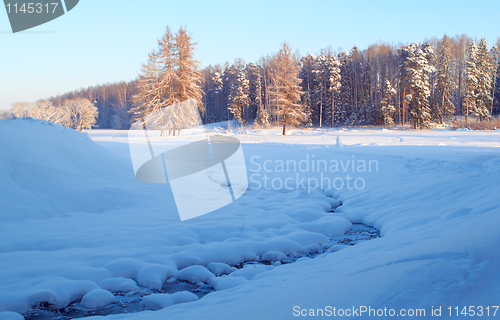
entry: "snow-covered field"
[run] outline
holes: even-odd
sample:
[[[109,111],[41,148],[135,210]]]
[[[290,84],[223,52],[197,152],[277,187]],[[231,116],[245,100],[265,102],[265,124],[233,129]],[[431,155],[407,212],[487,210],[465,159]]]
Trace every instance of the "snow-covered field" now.
[[[169,184],[145,184],[136,180],[130,159],[127,131],[95,130],[82,133],[41,121],[29,120],[0,120],[0,313],[0,319],[16,319],[29,314],[30,308],[61,309],[76,303],[83,310],[97,310],[121,303],[118,297],[144,295],[135,313],[110,315],[110,319],[290,319],[333,314],[361,319],[390,318],[392,310],[401,318],[433,319],[432,313],[441,308],[441,318],[451,318],[450,314],[468,318],[500,318],[500,265],[500,131],[476,132],[361,129],[357,130],[296,130],[283,137],[279,129],[261,130],[245,129],[229,131],[213,126],[208,129],[211,133],[236,137],[242,142],[250,188],[230,205],[205,215],[180,222]],[[339,237],[359,223],[378,228],[382,237],[351,246],[331,245],[331,238]],[[164,294],[164,287],[180,281],[200,290],[209,287],[216,290],[203,296],[186,291]],[[186,130],[181,136],[165,138],[164,143],[178,144],[203,139],[202,132]],[[292,263],[280,263],[313,251],[325,252],[312,259],[302,258]],[[248,264],[242,268],[243,262],[267,260],[267,264]],[[214,180],[221,172],[211,172]]]

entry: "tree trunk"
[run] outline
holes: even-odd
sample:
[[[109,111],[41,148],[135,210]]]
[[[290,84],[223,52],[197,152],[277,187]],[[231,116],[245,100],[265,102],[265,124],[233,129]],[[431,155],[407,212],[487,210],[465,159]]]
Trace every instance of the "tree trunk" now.
[[[445,123],[444,122],[444,105],[445,95],[444,91],[442,97],[441,112],[441,124]]]
[[[320,86],[320,104],[319,121],[319,126],[321,129],[322,125],[322,91],[323,87],[321,83]]]
[[[405,108],[406,96],[405,92],[406,92],[404,88],[403,90],[403,100],[402,117],[402,125],[405,125],[405,112],[406,114]]]
[[[332,92],[332,103],[331,118],[332,116],[331,126],[333,129],[334,125],[334,92]]]
[[[466,109],[465,122],[466,127],[468,123],[469,105],[468,101],[467,100],[466,103]]]
[[[285,136],[286,132],[286,119],[283,124],[283,130],[282,135]]]

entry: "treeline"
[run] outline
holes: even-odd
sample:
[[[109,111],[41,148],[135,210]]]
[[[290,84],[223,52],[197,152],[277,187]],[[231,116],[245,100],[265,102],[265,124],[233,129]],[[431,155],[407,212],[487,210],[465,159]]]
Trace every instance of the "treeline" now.
[[[484,39],[479,42],[462,34],[452,38],[432,39],[420,45],[412,44],[399,47],[379,42],[362,51],[355,46],[347,52],[336,52],[329,48],[323,50],[317,55],[295,56],[298,64],[301,93],[300,101],[304,115],[301,125],[318,127],[405,124],[411,124],[416,127],[428,127],[431,122],[442,123],[448,116],[463,115],[473,116],[480,120],[486,120],[492,115],[500,114],[499,41],[489,50]],[[220,65],[209,66],[201,70],[199,84],[203,90],[202,101],[204,107],[203,122],[210,123],[234,119],[243,124],[258,123],[262,125],[280,121],[280,113],[275,110],[281,105],[274,95],[278,92],[275,75],[281,64],[276,54],[265,56],[255,63],[246,63],[240,59]],[[94,103],[99,112],[95,128],[129,129],[132,119],[130,110],[140,105],[133,97],[140,94],[137,80],[129,82],[121,82],[90,87],[50,98],[54,106],[62,106],[66,100],[85,98]]]
[[[87,99],[93,103],[97,108],[98,114],[94,127],[104,129],[130,129],[131,117],[128,111],[135,106],[132,97],[138,93],[137,80],[128,82],[122,82],[93,86],[56,96],[48,99],[55,107],[63,106],[67,100],[72,100],[78,98],[82,98]]]

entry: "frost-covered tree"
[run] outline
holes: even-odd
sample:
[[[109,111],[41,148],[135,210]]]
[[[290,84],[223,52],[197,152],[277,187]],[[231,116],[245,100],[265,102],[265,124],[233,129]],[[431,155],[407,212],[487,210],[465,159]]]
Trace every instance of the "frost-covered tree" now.
[[[476,109],[476,94],[478,83],[478,72],[476,64],[477,62],[477,44],[473,41],[470,46],[466,62],[465,63],[465,92],[464,97],[465,107],[464,105],[465,121],[467,125],[469,114],[474,112],[472,111]]]
[[[71,127],[77,130],[81,131],[86,128],[92,128],[96,121],[98,115],[98,111],[92,102],[87,99],[83,98],[76,98],[78,99],[66,100],[64,104],[64,108],[66,109],[69,114],[70,119]]]
[[[316,87],[315,93],[317,98],[316,99],[319,109],[319,126],[321,127],[323,122],[328,123],[333,127],[335,103],[334,93],[340,88],[340,68],[339,70],[340,63],[336,56],[321,54],[315,59],[313,73],[315,77]],[[326,95],[330,92],[330,96]]]
[[[473,109],[471,110],[473,115],[480,121],[491,120],[490,109],[493,101],[492,100],[491,90],[493,81],[493,77],[494,71],[491,59],[488,50],[486,40],[483,38],[480,42],[477,51],[476,58],[477,80],[476,90],[475,94],[476,102]]]
[[[450,74],[451,64],[450,41],[446,34],[441,41],[441,48],[439,54],[439,58],[437,76],[437,83],[433,103],[433,114],[435,119],[439,120],[441,124],[444,122],[444,118],[453,115],[455,111],[455,107],[452,101]]]
[[[149,54],[148,62],[142,66],[142,71],[138,83],[139,94],[134,95],[134,100],[137,106],[129,111],[137,118],[145,119],[145,117],[151,114],[148,118],[149,124],[154,123],[156,128],[161,129],[161,135],[166,128],[175,135],[175,130],[179,131],[189,123],[198,123],[199,115],[195,115],[189,110],[182,111],[182,108],[192,104],[180,102],[189,101],[194,103],[200,111],[204,111],[202,100],[201,75],[198,69],[199,62],[195,60],[193,52],[196,44],[192,42],[192,38],[183,26],[174,36],[167,26],[167,31],[158,42],[158,47]],[[187,119],[184,117],[192,117]]]
[[[302,81],[301,82],[302,92],[303,90],[302,100],[303,110],[305,114],[305,118],[303,122],[305,127],[311,127],[312,125],[313,110],[312,105],[312,99],[315,83],[314,79],[315,77],[313,72],[314,68],[314,63],[317,58],[313,55],[309,54],[309,55],[302,57],[300,61],[301,67],[299,77]]]
[[[349,55],[345,52],[339,53],[339,59],[341,63],[340,70],[340,89],[337,101],[338,101],[335,116],[335,121],[337,125],[348,125],[351,108],[352,95],[353,79],[350,67],[350,60]]]
[[[272,95],[271,102],[273,106],[277,117],[283,125],[283,135],[285,135],[287,125],[298,125],[304,120],[305,116],[301,103],[301,79],[299,78],[300,66],[297,54],[293,54],[289,45],[285,42],[283,46],[275,57],[276,64],[272,79]]]
[[[260,72],[259,67],[252,63],[248,63],[245,69],[245,73],[249,83],[249,100],[248,111],[246,116],[248,121],[255,120],[257,111],[262,105],[262,85],[261,76]]]
[[[27,117],[39,119],[49,121],[61,125],[69,127],[71,125],[68,110],[62,107],[55,107],[51,101],[47,100],[41,100],[34,103],[24,102],[19,102],[13,103],[13,107],[9,111],[11,117],[16,118],[22,118]]]
[[[129,111],[137,119],[142,119],[150,113],[156,113],[162,108],[161,99],[162,101],[158,78],[159,74],[158,62],[158,56],[154,50],[149,53],[147,63],[143,64],[141,68],[141,73],[139,77],[137,86],[139,90],[138,94],[134,95],[133,98],[136,106]]]
[[[237,76],[235,81],[232,85],[230,92],[229,99],[229,105],[228,107],[234,118],[238,123],[243,124],[247,121],[245,115],[247,109],[250,102],[249,93],[249,81],[247,80],[243,71],[240,71]]]
[[[221,112],[222,114],[221,107],[221,96],[223,88],[223,81],[221,75],[218,71],[215,71],[212,78],[213,88],[214,94],[216,95],[217,107],[216,111],[215,112],[215,121],[217,121],[221,120]]]
[[[435,68],[429,64],[431,57],[434,52],[430,44],[425,43],[420,47],[415,43],[402,47],[400,51],[403,58],[402,68],[405,75],[406,81],[410,91],[411,99],[411,103],[409,113],[410,120],[415,128],[419,127],[421,129],[430,127],[431,113],[429,99],[430,95],[429,80],[430,73],[435,71]]]
[[[391,85],[389,80],[386,80],[384,85],[383,92],[383,97],[380,103],[380,110],[383,116],[384,126],[384,130],[388,126],[394,125],[394,121],[392,117],[396,110],[392,103],[392,99],[396,93],[396,91]]]
[[[492,114],[496,114],[500,113],[500,63],[498,63],[498,65],[496,73],[496,80],[494,84],[493,91],[493,110]]]
[[[270,125],[269,112],[262,106],[258,108],[256,116],[255,123],[260,126],[267,127]]]
[[[52,122],[59,125],[68,126],[70,125],[70,120],[69,113],[64,108],[56,107],[50,101],[46,100],[42,100],[34,103],[30,110],[30,117],[44,120]]]

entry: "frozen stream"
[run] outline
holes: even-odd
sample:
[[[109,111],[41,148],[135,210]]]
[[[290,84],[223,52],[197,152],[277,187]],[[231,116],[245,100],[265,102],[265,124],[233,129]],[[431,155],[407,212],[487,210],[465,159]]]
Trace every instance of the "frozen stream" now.
[[[141,303],[143,297],[157,293],[167,293],[171,294],[176,292],[185,291],[191,292],[200,298],[214,291],[214,288],[209,284],[200,283],[194,284],[188,282],[175,280],[170,280],[166,282],[161,290],[153,290],[145,288],[127,293],[123,293],[113,292],[115,298],[115,302],[102,308],[94,309],[86,309],[80,305],[80,301],[74,302],[65,308],[59,309],[55,309],[48,304],[44,303],[32,308],[29,313],[24,315],[26,320],[47,320],[51,319],[60,320],[85,317],[97,315],[105,315],[125,313],[133,313],[142,311],[146,309]],[[293,263],[300,259],[313,259],[323,255],[331,254],[345,247],[355,245],[361,242],[380,237],[379,230],[372,227],[361,224],[353,224],[353,228],[343,235],[330,237],[330,243],[326,243],[313,250],[308,251],[300,254],[287,256],[285,260],[272,262],[263,260],[249,261],[233,267],[239,269],[257,264],[280,266],[278,265]]]

